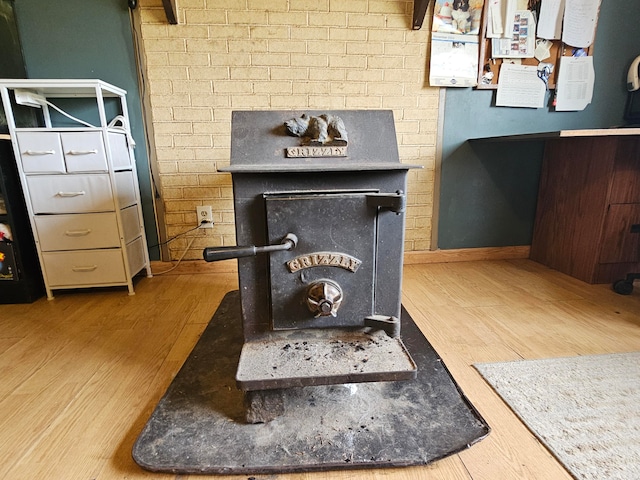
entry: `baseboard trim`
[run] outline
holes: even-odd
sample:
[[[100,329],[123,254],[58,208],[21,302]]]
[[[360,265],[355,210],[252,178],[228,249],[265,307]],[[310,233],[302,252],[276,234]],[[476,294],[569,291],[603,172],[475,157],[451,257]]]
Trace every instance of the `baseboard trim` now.
[[[470,261],[517,259],[529,258],[530,246],[512,246],[510,247],[491,247],[460,249],[425,251],[417,251],[405,252],[403,264],[408,265]],[[177,275],[188,274],[237,273],[237,260],[227,260],[216,262],[206,262],[202,260],[181,261],[176,267],[174,262],[151,261],[151,268],[154,275],[168,274]]]
[[[427,251],[417,251],[405,252],[404,259],[404,264],[408,265],[434,263],[446,263],[468,261],[517,259],[529,258],[530,246],[489,247],[458,249]]]

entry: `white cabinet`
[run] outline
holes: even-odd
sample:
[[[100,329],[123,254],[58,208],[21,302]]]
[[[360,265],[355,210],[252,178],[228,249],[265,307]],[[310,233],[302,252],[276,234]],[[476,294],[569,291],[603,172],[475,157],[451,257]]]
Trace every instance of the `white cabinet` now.
[[[45,252],[51,251],[75,250],[119,247],[120,243],[115,215],[110,212],[103,213],[74,214],[62,215],[35,215],[35,222],[41,249]]]
[[[59,134],[54,132],[21,132],[16,134],[19,147],[19,157],[22,168],[25,174],[46,172],[51,173],[66,173],[64,158]]]
[[[109,211],[114,211],[114,201],[112,189],[112,182],[108,174],[79,174],[77,175],[27,175],[26,182],[34,214],[79,213]]]
[[[132,278],[144,269],[149,277],[151,273],[145,236],[133,149],[130,137],[124,90],[97,80],[0,80],[0,91],[9,126],[9,130],[32,225],[48,298],[53,298],[53,289],[127,285],[130,294],[134,293]],[[95,102],[98,119],[97,125],[60,126],[55,124],[48,108],[55,98],[83,98]],[[28,128],[16,126],[13,110],[16,106],[10,93],[14,89],[28,90],[42,99],[42,125]],[[105,101],[111,101],[111,111],[115,102],[117,114],[109,122]]]
[[[108,172],[108,163],[101,131],[65,132],[61,133],[49,132],[17,131],[16,133],[22,167],[26,173],[63,173],[86,172]],[[109,138],[115,143],[126,142],[126,137],[121,134],[109,134]],[[114,138],[119,136],[123,139],[119,141]]]

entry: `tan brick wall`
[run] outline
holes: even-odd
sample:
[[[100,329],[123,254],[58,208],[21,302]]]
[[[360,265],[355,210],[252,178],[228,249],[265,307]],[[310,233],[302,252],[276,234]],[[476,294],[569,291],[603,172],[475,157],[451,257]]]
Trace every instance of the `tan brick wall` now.
[[[424,165],[423,171],[411,170],[409,176],[405,250],[428,250],[430,246],[439,91],[427,83],[428,16],[422,31],[411,30],[413,0],[178,0],[178,25],[168,25],[161,0],[142,0],[135,13],[139,27],[137,32],[143,58],[145,83],[149,97],[158,170],[168,238],[179,234],[196,225],[195,206],[213,205],[215,224],[213,229],[194,231],[170,243],[172,259],[180,257],[191,242],[191,246],[184,259],[200,259],[203,246],[235,245],[232,191],[229,174],[218,173],[217,168],[228,164],[230,153],[230,119],[232,110],[263,109],[390,109],[394,112],[401,162]]]

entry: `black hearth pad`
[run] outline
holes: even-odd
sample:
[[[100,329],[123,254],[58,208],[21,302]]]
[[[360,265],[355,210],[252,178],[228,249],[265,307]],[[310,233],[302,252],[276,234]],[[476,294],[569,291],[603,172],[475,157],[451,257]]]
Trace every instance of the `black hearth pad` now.
[[[424,465],[467,448],[487,435],[490,428],[461,392],[440,358],[403,308],[402,315],[402,339],[417,365],[418,373],[416,380],[293,388],[285,392],[285,414],[266,424],[248,424],[244,422],[243,394],[235,386],[235,375],[243,339],[238,291],[227,294],[203,334],[144,427],[133,448],[133,459],[144,469],[159,472],[217,474],[259,474],[354,468],[371,468]]]

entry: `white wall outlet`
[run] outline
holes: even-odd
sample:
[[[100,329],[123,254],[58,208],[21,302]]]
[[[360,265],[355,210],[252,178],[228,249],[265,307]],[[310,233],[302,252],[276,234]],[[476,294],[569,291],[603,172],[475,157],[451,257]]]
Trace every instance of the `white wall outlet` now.
[[[196,209],[197,214],[198,224],[200,228],[213,228],[214,223],[213,222],[212,206],[197,206]]]

